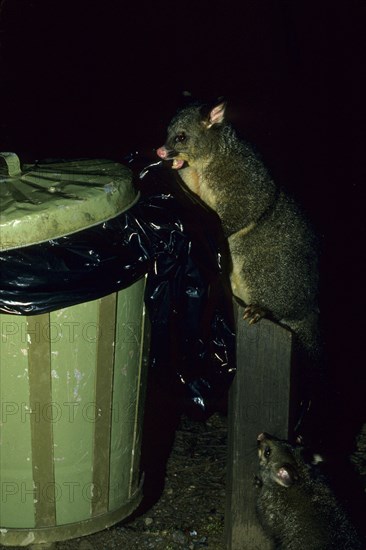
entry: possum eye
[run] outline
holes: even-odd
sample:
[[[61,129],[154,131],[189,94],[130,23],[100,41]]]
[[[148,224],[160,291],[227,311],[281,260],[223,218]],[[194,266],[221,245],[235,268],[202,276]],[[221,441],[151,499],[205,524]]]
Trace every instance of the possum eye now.
[[[269,446],[266,446],[264,449],[264,456],[265,458],[269,458],[270,454],[271,454],[271,450]]]
[[[181,143],[185,141],[186,139],[186,134],[184,132],[177,134],[175,137],[175,142],[177,143]]]

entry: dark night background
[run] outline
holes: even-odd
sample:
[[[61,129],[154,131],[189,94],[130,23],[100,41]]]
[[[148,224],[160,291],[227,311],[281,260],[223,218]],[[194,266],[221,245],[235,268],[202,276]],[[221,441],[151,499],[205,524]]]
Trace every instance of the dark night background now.
[[[2,0],[0,25],[1,64],[0,69],[1,146],[3,150],[13,150],[28,161],[48,157],[106,157],[121,160],[134,149],[153,156],[153,150],[164,142],[166,125],[186,90],[201,98],[225,96],[229,103],[229,115],[235,126],[258,147],[276,179],[290,190],[304,205],[321,237],[322,309],[328,351],[329,385],[335,396],[334,425],[328,428],[349,444],[365,419],[364,287],[363,252],[365,247],[364,166],[365,41],[366,1],[360,0],[327,3],[296,0],[245,0],[221,3],[186,0],[180,2],[107,1]]]

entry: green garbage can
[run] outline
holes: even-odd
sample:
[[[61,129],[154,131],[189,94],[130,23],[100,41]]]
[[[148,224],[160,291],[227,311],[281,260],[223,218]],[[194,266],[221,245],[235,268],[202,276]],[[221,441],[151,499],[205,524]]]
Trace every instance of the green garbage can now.
[[[0,314],[0,543],[6,546],[23,546],[49,543],[90,534],[108,527],[130,515],[141,501],[142,487],[139,465],[148,347],[148,326],[144,306],[145,279],[141,279],[129,287],[101,298],[45,313],[30,315]],[[130,207],[138,198],[132,185],[130,171],[122,165],[108,161],[86,161],[52,164],[52,177],[45,167],[24,167],[21,173],[16,155],[5,153],[8,173],[0,172],[0,185],[12,186],[12,193],[1,195],[0,249],[7,250],[34,244],[78,231],[112,218]]]

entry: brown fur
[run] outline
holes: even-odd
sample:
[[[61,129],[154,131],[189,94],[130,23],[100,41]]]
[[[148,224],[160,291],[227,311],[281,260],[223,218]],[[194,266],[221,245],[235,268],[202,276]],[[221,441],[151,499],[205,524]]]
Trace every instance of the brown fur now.
[[[240,141],[232,127],[225,120],[225,103],[219,103],[211,107],[197,103],[178,112],[169,125],[166,143],[156,151],[162,159],[173,159],[173,168],[177,168],[186,186],[219,214],[229,245],[232,262],[231,282],[233,294],[247,306],[257,306],[257,311],[266,312],[268,316],[292,329],[301,345],[309,353],[314,354],[318,347],[317,270],[317,258],[315,240],[309,225],[294,202],[280,189],[276,186],[262,162],[247,143]],[[260,315],[252,316],[248,309],[249,321],[257,321]]]

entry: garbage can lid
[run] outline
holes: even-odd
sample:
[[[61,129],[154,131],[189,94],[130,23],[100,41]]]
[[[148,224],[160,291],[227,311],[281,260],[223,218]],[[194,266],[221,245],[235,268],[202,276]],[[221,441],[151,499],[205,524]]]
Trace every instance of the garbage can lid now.
[[[117,162],[102,159],[48,162],[37,164],[20,166],[19,159],[15,153],[0,153],[0,250],[7,250],[39,243],[70,234],[113,218],[133,205],[139,196],[132,184],[132,173],[128,168]]]

